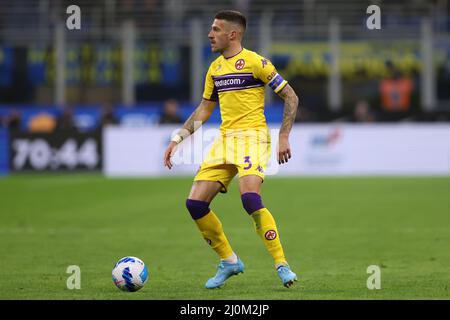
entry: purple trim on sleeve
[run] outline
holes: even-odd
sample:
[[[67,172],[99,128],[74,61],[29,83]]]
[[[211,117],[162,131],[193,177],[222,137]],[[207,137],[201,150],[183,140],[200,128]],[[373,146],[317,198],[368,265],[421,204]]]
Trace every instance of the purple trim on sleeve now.
[[[218,99],[218,93],[217,88],[215,85],[214,88],[210,98],[211,101],[218,101],[219,97]]]

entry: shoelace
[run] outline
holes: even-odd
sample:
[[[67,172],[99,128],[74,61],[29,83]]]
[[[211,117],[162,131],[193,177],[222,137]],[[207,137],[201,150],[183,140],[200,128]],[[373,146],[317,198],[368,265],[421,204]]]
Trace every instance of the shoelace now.
[[[277,269],[281,272],[279,273],[289,273],[289,269],[287,267],[283,266],[281,267],[280,267]]]

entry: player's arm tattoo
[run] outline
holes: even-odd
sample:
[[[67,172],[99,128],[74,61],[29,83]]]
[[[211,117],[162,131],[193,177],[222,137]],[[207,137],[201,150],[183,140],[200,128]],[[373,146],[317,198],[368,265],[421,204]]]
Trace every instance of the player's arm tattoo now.
[[[184,131],[185,134],[190,135],[194,133],[202,124],[208,120],[213,110],[216,103],[215,101],[211,101],[203,99],[200,104],[189,117],[185,122],[183,126],[181,131]]]
[[[287,133],[288,135],[290,131],[295,120],[299,102],[299,100],[296,94],[290,85],[286,83],[286,85],[278,94],[284,101],[284,107],[282,124],[280,130],[280,134]]]
[[[200,107],[199,105],[189,117],[186,121],[183,126],[183,130],[184,129],[188,130],[190,134],[195,133],[193,132],[197,129],[196,128],[195,126],[199,115],[201,112]]]

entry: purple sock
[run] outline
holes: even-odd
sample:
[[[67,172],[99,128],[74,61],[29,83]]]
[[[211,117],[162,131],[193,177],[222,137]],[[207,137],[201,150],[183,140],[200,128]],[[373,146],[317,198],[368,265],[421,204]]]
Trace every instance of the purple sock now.
[[[249,215],[258,210],[262,208],[264,208],[260,195],[257,193],[248,192],[250,193],[245,193],[241,195],[241,199],[244,207],[247,212]]]
[[[191,215],[191,217],[195,220],[202,218],[204,216],[210,212],[209,203],[204,201],[188,199],[186,201],[186,206]]]

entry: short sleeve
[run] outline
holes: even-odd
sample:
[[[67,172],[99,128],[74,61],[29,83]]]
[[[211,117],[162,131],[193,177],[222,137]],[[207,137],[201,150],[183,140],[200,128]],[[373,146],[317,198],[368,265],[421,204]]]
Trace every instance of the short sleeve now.
[[[218,101],[218,95],[217,90],[214,84],[211,73],[211,66],[210,66],[206,75],[205,80],[203,95],[203,99],[213,101]]]
[[[283,89],[287,83],[283,78],[277,71],[275,67],[271,62],[271,61],[263,57],[258,56],[259,61],[256,62],[254,72],[255,76],[266,84],[268,84],[271,89],[276,93],[277,93]]]

